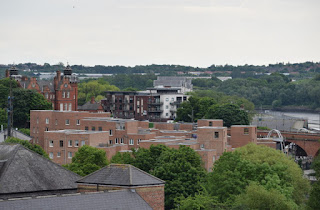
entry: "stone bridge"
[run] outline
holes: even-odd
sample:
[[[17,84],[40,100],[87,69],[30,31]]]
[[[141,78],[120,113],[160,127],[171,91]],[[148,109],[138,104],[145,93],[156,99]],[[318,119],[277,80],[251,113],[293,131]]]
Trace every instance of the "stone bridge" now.
[[[314,157],[318,155],[319,154],[320,144],[320,134],[301,133],[285,132],[281,132],[281,133],[285,140],[285,142],[291,142],[296,144],[297,145],[306,152],[307,156],[310,156]],[[268,135],[268,131],[258,131],[257,135],[259,136],[257,137],[265,137]]]

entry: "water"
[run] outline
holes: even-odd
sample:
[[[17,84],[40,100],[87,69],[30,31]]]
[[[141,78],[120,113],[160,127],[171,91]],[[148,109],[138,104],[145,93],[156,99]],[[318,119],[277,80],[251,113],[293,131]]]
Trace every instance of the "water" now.
[[[287,112],[271,111],[267,110],[261,114],[256,115],[253,120],[252,123],[254,125],[267,127],[271,129],[276,129],[284,131],[295,131],[292,129],[295,124],[296,121],[307,121],[308,123],[308,129],[316,131],[320,131],[319,124],[319,114],[315,113],[297,112]],[[301,127],[304,124],[300,124]],[[307,126],[307,124],[304,125]]]
[[[274,112],[277,113],[282,114],[289,117],[300,118],[309,120],[308,121],[308,127],[309,129],[318,130],[320,131],[319,122],[320,114],[315,113],[297,112]]]

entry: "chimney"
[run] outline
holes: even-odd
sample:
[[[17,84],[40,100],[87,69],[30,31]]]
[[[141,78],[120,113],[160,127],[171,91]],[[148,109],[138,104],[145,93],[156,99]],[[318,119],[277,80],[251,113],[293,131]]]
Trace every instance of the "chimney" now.
[[[10,74],[8,69],[6,69],[5,73],[5,77],[8,78],[10,77]]]
[[[95,97],[93,95],[91,98],[91,102],[89,103],[94,104],[95,102]]]
[[[56,71],[56,73],[58,81],[60,81],[61,77],[61,73],[58,69],[58,71]]]

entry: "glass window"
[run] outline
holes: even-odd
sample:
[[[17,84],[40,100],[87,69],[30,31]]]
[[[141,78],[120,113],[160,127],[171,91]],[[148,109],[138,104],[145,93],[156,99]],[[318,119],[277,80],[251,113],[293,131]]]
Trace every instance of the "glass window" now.
[[[85,126],[85,130],[89,131],[88,130],[89,128],[87,127],[89,126]]]
[[[68,109],[68,104],[66,102],[64,105],[64,110],[67,111]]]
[[[49,143],[49,147],[53,147],[53,140],[50,140]]]
[[[61,152],[57,152],[57,157],[61,157]]]
[[[167,101],[169,101],[169,98],[164,99]]]
[[[123,138],[120,139],[120,140],[121,145],[122,144],[124,143]]]
[[[95,131],[95,126],[92,126],[92,131]]]
[[[112,140],[111,140],[109,140],[109,144],[111,144],[112,146],[113,142]]]
[[[214,135],[215,138],[219,138],[219,132],[215,132]]]
[[[132,139],[129,140],[129,145],[134,145],[134,140]]]
[[[109,133],[109,135],[112,136],[112,130],[110,128]]]
[[[139,139],[137,140],[137,144],[138,146],[141,141],[141,139]]]
[[[55,125],[58,125],[58,120],[56,118],[55,123]]]
[[[115,138],[115,144],[116,144],[120,143],[118,142],[118,138]]]
[[[249,134],[249,128],[244,128],[244,134],[247,135]]]
[[[97,128],[100,130],[98,131],[102,131],[102,127]]]
[[[81,146],[84,146],[85,144],[85,140],[82,140],[81,142]]]
[[[209,126],[212,126],[212,122],[209,122]]]
[[[63,91],[62,98],[65,98],[65,91]]]
[[[71,159],[72,157],[72,152],[68,152],[68,158]]]
[[[53,159],[53,152],[50,152],[49,154],[49,158],[52,159]]]
[[[77,140],[75,140],[75,147],[78,147],[79,145],[79,141]]]
[[[70,120],[68,119],[65,120],[65,125],[69,125],[70,124]]]
[[[63,147],[63,140],[60,140],[60,147]]]
[[[80,125],[80,120],[78,118],[76,121],[77,126],[78,125]]]
[[[49,124],[49,118],[46,118],[46,124]]]
[[[70,92],[67,92],[67,98],[71,97],[70,96]]]
[[[72,109],[72,105],[73,104],[69,103],[69,111],[73,110]]]
[[[68,140],[68,147],[72,147],[72,140]]]

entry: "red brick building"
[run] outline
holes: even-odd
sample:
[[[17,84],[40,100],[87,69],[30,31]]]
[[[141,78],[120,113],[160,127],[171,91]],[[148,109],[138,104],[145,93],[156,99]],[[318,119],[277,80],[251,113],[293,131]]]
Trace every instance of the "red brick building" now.
[[[67,111],[77,111],[78,102],[77,104],[78,96],[78,78],[74,75],[72,75],[72,70],[69,65],[64,69],[63,76],[60,71],[57,71],[53,81],[51,80],[38,80],[35,78],[29,78],[18,74],[18,70],[14,67],[6,70],[6,77],[10,77],[15,79],[19,83],[20,87],[26,89],[35,90],[40,93],[50,102],[51,102],[54,110]]]

